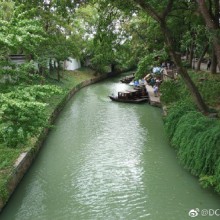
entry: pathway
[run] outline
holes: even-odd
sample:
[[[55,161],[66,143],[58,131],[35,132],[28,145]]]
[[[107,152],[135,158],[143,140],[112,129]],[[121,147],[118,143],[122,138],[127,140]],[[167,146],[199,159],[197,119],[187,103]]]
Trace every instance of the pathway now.
[[[147,92],[148,90],[149,97],[149,101],[152,106],[161,107],[160,96],[157,96],[157,98],[154,94],[153,87],[147,84],[145,85],[146,87]]]

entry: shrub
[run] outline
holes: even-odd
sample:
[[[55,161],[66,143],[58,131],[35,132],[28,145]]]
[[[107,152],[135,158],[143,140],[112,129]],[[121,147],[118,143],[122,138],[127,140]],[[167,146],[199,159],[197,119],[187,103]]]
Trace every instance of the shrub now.
[[[199,91],[201,92],[206,102],[210,104],[210,105],[217,104],[220,102],[220,81],[219,81],[215,79],[209,79],[205,81],[198,84]]]
[[[181,100],[181,97],[183,97],[183,93],[187,94],[189,93],[185,90],[183,85],[181,81],[174,81],[171,80],[163,82],[160,88],[161,96],[161,101],[165,104],[169,104]]]
[[[186,112],[193,111],[195,110],[195,106],[188,100],[181,101],[183,100],[179,101],[170,106],[168,110],[169,114],[168,115],[165,119],[165,127],[168,134],[171,139],[176,129],[176,127],[178,123],[181,118]]]
[[[171,145],[175,147],[179,158],[184,167],[189,170],[193,174],[200,177],[200,182],[204,187],[213,186],[216,190],[216,191],[220,192],[220,123],[218,120],[209,118],[196,111],[195,107],[187,101],[181,101],[170,107],[168,116],[165,119],[165,127],[171,140]]]
[[[47,118],[45,110],[46,105],[47,105],[44,101],[45,97],[51,96],[52,94],[62,92],[57,87],[53,86],[30,86],[25,88],[21,87],[12,92],[0,95],[0,142],[4,144],[9,147],[15,147],[21,144],[25,144],[29,138],[35,136],[40,132],[41,128],[46,125]]]

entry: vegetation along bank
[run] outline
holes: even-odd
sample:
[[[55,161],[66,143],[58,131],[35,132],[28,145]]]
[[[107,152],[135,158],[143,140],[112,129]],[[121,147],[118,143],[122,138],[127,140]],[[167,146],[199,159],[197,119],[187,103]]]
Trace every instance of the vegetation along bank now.
[[[198,177],[201,184],[204,188],[213,187],[220,194],[220,122],[219,118],[220,114],[220,80],[219,76],[212,75],[206,72],[193,72],[192,70],[191,75],[195,83],[198,87],[206,102],[210,107],[210,115],[205,115],[199,112],[197,108],[190,97],[186,87],[181,83],[181,79],[176,79],[178,80],[164,82],[161,88],[162,97],[161,95],[162,102],[168,106],[168,114],[164,119],[165,127],[172,145],[175,149],[182,165],[194,175]]]

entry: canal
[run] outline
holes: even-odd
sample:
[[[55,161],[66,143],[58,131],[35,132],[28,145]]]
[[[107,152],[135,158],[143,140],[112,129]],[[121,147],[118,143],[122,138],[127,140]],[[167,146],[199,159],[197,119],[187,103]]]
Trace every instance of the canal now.
[[[216,195],[210,190],[205,190],[200,187],[198,180],[180,166],[174,150],[170,146],[164,130],[160,109],[144,104],[138,105],[112,102],[107,96],[113,92],[124,89],[128,86],[118,82],[120,78],[113,78],[87,87],[78,92],[67,105],[56,121],[56,126],[50,133],[41,151],[27,174],[19,185],[8,204],[0,215],[1,220],[107,220],[134,220],[138,219],[155,220],[178,220],[191,219],[188,214],[191,209],[198,211],[197,219],[220,219],[216,216],[208,217],[201,217],[202,209],[220,210],[220,197]],[[220,214],[220,211],[215,213]]]

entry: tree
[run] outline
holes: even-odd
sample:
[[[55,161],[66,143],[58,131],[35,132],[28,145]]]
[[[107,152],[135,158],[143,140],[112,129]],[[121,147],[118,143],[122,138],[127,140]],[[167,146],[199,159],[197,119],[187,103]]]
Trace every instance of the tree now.
[[[47,116],[45,110],[47,104],[45,102],[45,98],[50,96],[54,94],[58,94],[62,92],[58,87],[54,86],[44,86],[34,85],[36,86],[18,87],[13,91],[4,94],[0,93],[0,143],[4,143],[7,147],[15,147],[20,146],[27,143],[30,138],[38,135],[42,128],[42,127],[46,126]]]
[[[203,17],[205,21],[206,25],[208,29],[211,33],[211,38],[214,48],[217,59],[218,65],[220,69],[220,45],[219,36],[220,31],[219,18],[220,18],[219,11],[220,9],[219,0],[209,1],[209,9],[205,0],[197,0],[198,7],[199,11]]]
[[[7,5],[8,9],[5,14],[3,12],[0,18],[0,74],[8,77],[13,79],[13,81],[17,81],[24,77],[23,70],[23,66],[17,66],[10,62],[9,55],[12,54],[22,53],[26,55],[32,54],[36,53],[37,49],[45,40],[44,32],[39,21],[37,20],[31,20],[26,18],[26,13],[21,13],[21,7],[11,4]],[[1,2],[0,3],[0,7],[2,6],[4,8]],[[25,75],[28,76],[29,72]]]
[[[84,17],[84,23],[89,23],[91,28],[88,28],[90,34],[87,40],[90,44],[85,51],[85,56],[87,55],[90,59],[92,67],[101,72],[105,72],[109,71],[114,72],[120,69],[126,69],[135,65],[132,59],[131,41],[131,36],[128,29],[130,29],[128,24],[131,18],[132,17],[125,14],[125,13],[112,5],[106,8],[105,5],[96,2],[94,7],[88,11],[92,19],[88,22]]]
[[[21,22],[21,18],[26,19],[29,23],[33,22],[37,22],[42,31],[42,36],[45,40],[43,41],[39,39],[37,45],[32,42],[32,36],[25,38],[29,45],[21,50],[19,51],[27,54],[38,63],[40,75],[44,75],[48,68],[48,63],[50,64],[49,67],[53,67],[51,66],[52,60],[56,62],[56,65],[52,65],[57,71],[58,80],[60,80],[60,75],[59,71],[61,66],[61,61],[63,61],[69,57],[78,55],[79,50],[76,43],[79,38],[76,29],[73,24],[74,13],[78,5],[77,1],[68,1],[64,0],[60,1],[51,0],[47,1],[39,1],[33,0],[29,1],[25,0],[15,0],[15,7],[19,9],[15,14],[18,18],[18,22]],[[29,25],[23,25],[23,29],[25,32],[25,27],[29,27]],[[13,31],[19,36],[19,33],[14,30]]]
[[[6,21],[10,20],[13,14],[14,4],[14,2],[9,0],[8,1],[0,0],[0,19]]]
[[[159,23],[161,30],[164,35],[166,44],[168,48],[168,50],[171,56],[177,67],[178,72],[181,76],[182,77],[194,100],[198,108],[201,112],[206,113],[208,112],[208,109],[201,96],[197,88],[187,72],[187,70],[183,67],[180,56],[175,50],[174,41],[173,43],[171,31],[168,26],[168,21],[167,23],[168,15],[171,13],[174,6],[174,0],[170,0],[166,1],[163,9],[158,11],[154,5],[142,0],[133,0],[138,4],[139,4],[141,8],[145,11],[154,19]]]
[[[79,7],[76,11],[73,19],[70,25],[74,28],[74,33],[78,47],[79,52],[78,55],[80,56],[81,62],[85,64],[86,65],[88,65],[89,58],[93,57],[94,51],[94,47],[93,43],[94,37],[97,32],[98,24],[98,13],[97,8],[93,6],[89,4],[84,6]]]
[[[196,22],[194,22],[191,27],[189,31],[188,29],[184,34],[181,41],[181,46],[182,50],[181,51],[185,52],[185,50],[190,51],[191,56],[190,57],[190,58],[186,60],[189,60],[190,67],[192,67],[198,71],[200,70],[201,63],[209,48],[210,48],[210,44],[205,26]],[[197,66],[195,66],[195,58],[199,57],[197,64]],[[192,34],[193,32],[193,36],[192,38]]]
[[[103,7],[103,5],[99,5],[99,17],[96,35],[95,33],[93,42],[94,46],[94,52],[93,56],[91,60],[93,65],[94,66],[98,67],[99,71],[103,72],[108,71],[108,67],[112,68],[111,69],[111,72],[115,72],[115,68],[119,63],[118,56],[117,56],[119,51],[122,46],[121,24],[123,15],[122,15],[118,9],[113,6],[109,6],[108,8]]]

